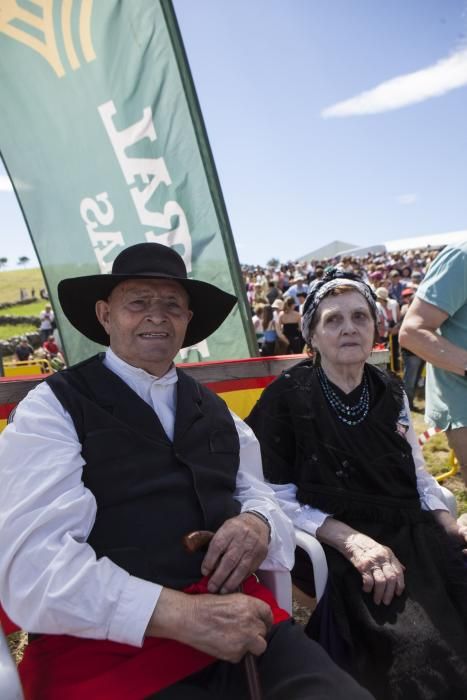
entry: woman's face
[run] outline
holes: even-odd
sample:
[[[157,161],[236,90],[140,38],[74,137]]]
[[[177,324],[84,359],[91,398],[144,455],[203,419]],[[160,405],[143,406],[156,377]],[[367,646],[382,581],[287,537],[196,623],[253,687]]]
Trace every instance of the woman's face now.
[[[319,319],[311,335],[311,341],[314,349],[318,350],[321,356],[321,361],[324,368],[328,365],[337,369],[339,365],[349,365],[362,364],[368,359],[373,345],[375,330],[375,324],[368,304],[363,295],[356,291],[350,291],[335,296],[331,295],[324,298],[318,308]]]

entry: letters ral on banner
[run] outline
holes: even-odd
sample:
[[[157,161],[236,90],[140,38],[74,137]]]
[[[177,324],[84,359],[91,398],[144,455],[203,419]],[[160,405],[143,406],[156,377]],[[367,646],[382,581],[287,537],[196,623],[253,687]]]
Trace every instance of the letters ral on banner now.
[[[239,303],[222,327],[206,340],[181,354],[184,361],[212,360],[245,357],[255,353],[237,257],[202,120],[170,0],[0,0],[0,150],[24,214],[58,317],[58,323],[69,364],[83,359],[98,348],[75,331],[61,313],[56,294],[57,281],[65,277],[109,272],[115,257],[125,246],[153,240],[175,248],[183,257],[190,276],[210,282],[238,296]]]

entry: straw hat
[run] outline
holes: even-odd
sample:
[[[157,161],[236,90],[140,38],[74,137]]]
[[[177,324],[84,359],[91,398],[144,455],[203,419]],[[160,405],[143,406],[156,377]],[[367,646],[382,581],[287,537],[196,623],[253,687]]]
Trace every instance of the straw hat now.
[[[388,290],[387,289],[383,287],[379,287],[375,292],[377,299],[381,300],[388,300],[389,296]]]

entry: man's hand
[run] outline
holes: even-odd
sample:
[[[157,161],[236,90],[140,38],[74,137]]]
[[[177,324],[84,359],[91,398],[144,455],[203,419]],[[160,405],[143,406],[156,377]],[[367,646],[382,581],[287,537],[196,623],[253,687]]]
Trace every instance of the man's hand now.
[[[224,522],[212,539],[202,565],[202,575],[210,575],[208,590],[212,593],[218,592],[227,593],[236,591],[242,582],[259,567],[266,556],[268,550],[269,528],[261,519],[254,515],[246,512]]]
[[[200,595],[190,595],[164,587],[146,632],[148,636],[164,637],[182,642],[219,659],[236,663],[248,652],[258,656],[265,651],[267,645],[265,639],[266,635],[272,624],[272,614],[268,605],[260,600],[238,593],[223,596],[206,594]]]

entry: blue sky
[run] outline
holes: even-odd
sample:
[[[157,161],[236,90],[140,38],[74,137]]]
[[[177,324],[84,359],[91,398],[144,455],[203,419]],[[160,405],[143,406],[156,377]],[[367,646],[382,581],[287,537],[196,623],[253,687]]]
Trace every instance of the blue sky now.
[[[467,228],[466,166],[467,132],[467,0],[242,0],[173,0],[195,82],[241,262],[264,263],[272,257],[291,260],[336,239],[362,246],[404,237],[454,231]],[[0,168],[0,253],[14,262],[20,254],[35,257],[3,172]]]

